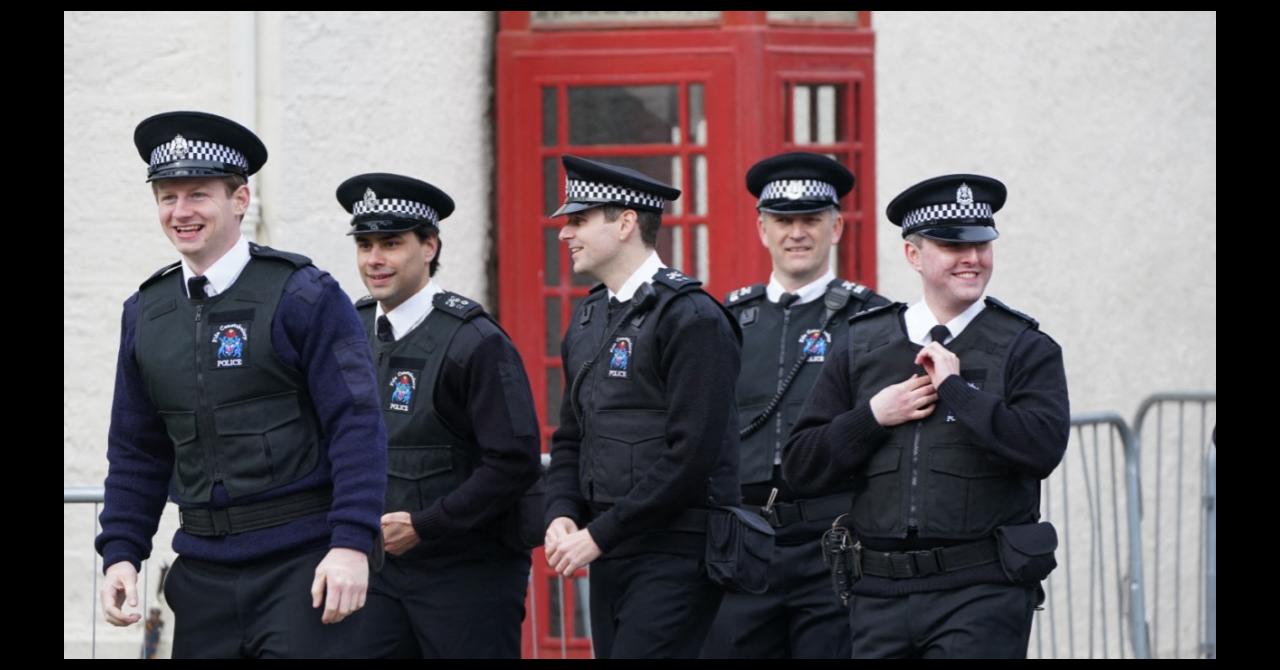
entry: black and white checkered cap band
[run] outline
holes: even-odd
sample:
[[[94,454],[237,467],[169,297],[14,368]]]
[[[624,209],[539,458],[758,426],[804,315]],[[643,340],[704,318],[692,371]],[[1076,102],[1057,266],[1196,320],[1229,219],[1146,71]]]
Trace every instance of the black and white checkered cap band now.
[[[232,148],[211,142],[194,140],[184,140],[186,147],[185,154],[179,156],[173,149],[176,139],[161,145],[152,150],[150,161],[150,167],[155,168],[167,163],[182,160],[214,161],[236,166],[245,171],[249,170],[249,163],[244,155]]]
[[[437,225],[439,219],[436,211],[431,207],[423,203],[400,199],[378,199],[371,205],[362,200],[354,203],[352,209],[353,216],[359,216],[367,214],[389,214],[404,217],[427,220],[433,225]]]
[[[986,203],[974,203],[969,205],[950,204],[932,205],[909,212],[903,218],[903,230],[908,231],[933,221],[955,219],[990,219],[994,216],[990,205]]]
[[[642,205],[661,210],[664,205],[664,199],[660,196],[616,185],[569,179],[566,179],[566,202],[598,202],[602,203],[619,202]]]
[[[829,183],[817,180],[777,180],[769,183],[762,189],[758,205],[771,200],[785,199],[794,200],[814,200],[829,201],[833,204],[838,204],[838,199],[835,187]]]

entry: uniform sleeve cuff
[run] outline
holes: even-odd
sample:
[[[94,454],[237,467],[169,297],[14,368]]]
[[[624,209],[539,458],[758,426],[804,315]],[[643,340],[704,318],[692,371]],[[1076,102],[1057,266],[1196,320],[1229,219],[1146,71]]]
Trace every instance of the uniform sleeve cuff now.
[[[411,522],[415,531],[421,539],[436,539],[445,534],[445,530],[441,505],[439,500],[426,509],[417,511],[411,513]]]
[[[611,509],[594,520],[587,528],[589,533],[602,553],[608,553],[617,543],[618,528]]]
[[[544,529],[549,526],[551,522],[557,518],[564,517],[570,518],[580,529],[582,526],[582,520],[575,505],[570,501],[561,500],[548,508],[544,516]]]
[[[128,562],[132,564],[136,571],[141,572],[141,561],[128,543],[116,541],[104,546],[102,551],[103,561],[102,567],[103,573],[111,566],[120,562]]]
[[[351,524],[337,524],[332,528],[330,547],[335,548],[339,547],[352,549],[370,555],[373,547],[374,534],[367,527]]]
[[[939,398],[953,409],[963,411],[973,400],[978,391],[965,383],[961,376],[956,373],[947,377],[937,389]]]
[[[865,442],[877,443],[886,439],[891,435],[890,431],[878,423],[867,401],[837,417],[832,423],[833,428],[842,441],[847,444],[854,440]]]

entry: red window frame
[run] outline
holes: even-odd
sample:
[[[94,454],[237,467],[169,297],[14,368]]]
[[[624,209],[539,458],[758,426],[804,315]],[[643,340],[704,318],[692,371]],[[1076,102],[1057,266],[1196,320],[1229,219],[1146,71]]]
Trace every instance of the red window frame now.
[[[545,452],[559,417],[549,417],[548,384],[563,389],[557,343],[572,313],[573,300],[587,295],[588,285],[574,283],[564,245],[557,246],[559,276],[551,283],[544,267],[544,231],[557,229],[558,222],[548,218],[543,187],[544,159],[556,160],[557,197],[561,197],[564,175],[557,158],[567,151],[585,157],[675,155],[682,157],[681,188],[685,205],[681,216],[664,215],[664,226],[680,226],[684,263],[664,256],[663,261],[691,270],[694,225],[706,225],[710,242],[707,290],[719,298],[735,287],[768,280],[770,257],[757,238],[755,200],[746,190],[744,176],[751,163],[788,149],[840,154],[857,177],[855,191],[842,204],[847,229],[839,247],[840,275],[875,287],[874,41],[869,12],[860,12],[857,25],[769,23],[765,11],[721,12],[721,21],[685,24],[532,27],[528,11],[499,12],[496,86],[498,315],[524,359],[539,414]],[[569,86],[677,84],[681,143],[570,146],[567,92]],[[839,122],[849,133],[834,144],[797,146],[788,135],[788,85],[844,85]],[[589,638],[551,636],[550,606],[553,576],[540,549],[535,551],[523,646],[525,657],[590,657]],[[688,143],[688,85],[702,83],[707,135],[705,146]],[[707,216],[695,216],[689,203],[693,174],[690,156],[707,155]],[[557,87],[556,143],[543,146],[542,89]],[[573,627],[574,582],[565,582],[564,626]],[[558,335],[551,342],[548,327],[548,299],[558,299]]]

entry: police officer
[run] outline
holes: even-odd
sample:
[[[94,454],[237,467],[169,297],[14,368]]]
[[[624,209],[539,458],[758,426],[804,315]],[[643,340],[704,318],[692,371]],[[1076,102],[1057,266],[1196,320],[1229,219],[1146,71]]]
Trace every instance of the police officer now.
[[[371,579],[369,597],[356,646],[361,657],[471,658],[480,657],[518,658],[531,547],[521,544],[515,523],[522,494],[540,477],[540,440],[532,396],[521,358],[506,334],[474,300],[444,290],[434,278],[440,262],[439,225],[455,208],[449,195],[427,182],[394,174],[374,173],[354,176],[337,188],[338,201],[351,213],[358,271],[370,295],[356,303],[374,353],[379,391],[378,400],[388,431],[388,485],[382,527],[387,555],[383,569]],[[537,499],[537,522],[543,501]]]
[[[109,469],[97,548],[107,569],[100,596],[107,621],[117,626],[135,623],[140,615],[122,611],[124,601],[135,607],[137,567],[146,558],[168,493],[179,506],[182,527],[172,540],[179,557],[165,579],[164,593],[175,614],[174,657],[312,657],[342,654],[343,640],[359,621],[347,618],[363,605],[385,485],[386,433],[373,398],[374,371],[357,314],[337,282],[302,256],[252,244],[240,235],[239,223],[251,199],[246,178],[262,167],[268,151],[253,133],[229,119],[198,112],[170,112],[151,117],[138,124],[133,140],[148,169],[162,229],[183,258],[153,274],[125,303],[108,448]]]
[[[665,266],[654,249],[665,200],[674,200],[681,192],[636,171],[565,155],[566,201],[552,216],[568,216],[558,238],[567,244],[574,271],[600,280],[574,312],[561,347],[566,381],[559,428],[554,435],[548,481],[546,552],[549,565],[566,577],[589,563],[592,634],[597,658],[697,656],[723,593],[704,572],[706,509],[709,504],[733,505],[738,502],[736,414],[731,389],[739,371],[740,338],[728,314],[695,280]]]
[[[743,367],[736,386],[741,446],[739,471],[744,504],[761,512],[777,533],[766,594],[726,593],[702,655],[713,658],[849,658],[848,614],[833,595],[819,544],[822,533],[850,504],[850,482],[839,481],[801,497],[781,476],[781,454],[792,425],[821,368],[833,338],[843,337],[851,314],[890,302],[862,285],[836,277],[829,267],[830,250],[844,232],[838,201],[854,187],[854,175],[835,160],[819,154],[793,152],[766,158],[747,171],[747,189],[758,198],[757,233],[772,257],[773,271],[768,284],[754,284],[730,292],[724,301],[743,331]]]
[[[1043,596],[1038,583],[1051,570],[1056,537],[1048,523],[1037,524],[1040,483],[1061,461],[1068,441],[1069,409],[1061,349],[1032,319],[983,294],[993,270],[992,242],[997,236],[993,215],[1006,201],[1006,187],[994,178],[960,173],[926,180],[904,191],[888,205],[888,219],[902,227],[906,260],[922,277],[924,298],[909,307],[898,303],[852,316],[847,335],[837,341],[786,446],[783,474],[794,486],[817,490],[852,476],[855,494],[847,521],[853,532],[852,574],[862,576],[853,585],[850,612],[853,657],[1025,657],[1033,610]]]

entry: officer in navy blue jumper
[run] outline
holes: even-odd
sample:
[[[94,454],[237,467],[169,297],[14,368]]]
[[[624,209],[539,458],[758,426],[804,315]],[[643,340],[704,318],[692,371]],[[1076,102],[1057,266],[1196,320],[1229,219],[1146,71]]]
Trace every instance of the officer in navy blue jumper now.
[[[439,223],[454,211],[454,200],[430,183],[395,174],[373,173],[352,177],[337,188],[337,199],[353,216],[349,235],[354,236],[358,271],[370,295],[356,303],[373,351],[379,389],[378,400],[388,431],[388,486],[382,526],[387,556],[383,569],[371,579],[367,605],[354,643],[356,654],[363,657],[469,658],[518,658],[531,550],[519,537],[519,513],[527,490],[540,479],[540,439],[533,398],[520,355],[504,332],[474,300],[443,290],[435,276],[440,260]],[[530,534],[540,541],[542,501],[538,496],[528,517]]]
[[[371,556],[380,555],[379,522],[385,488],[386,433],[377,404],[372,362],[359,318],[338,283],[304,257],[253,244],[240,235],[239,223],[251,199],[246,179],[264,164],[268,151],[251,131],[225,118],[198,112],[171,112],[150,117],[138,125],[134,138],[156,197],[161,227],[183,259],[159,270],[125,301],[108,447],[109,468],[97,547],[106,570],[100,596],[107,621],[121,627],[140,619],[121,606],[137,606],[137,568],[148,555],[167,495],[179,506],[182,527],[172,540],[179,557],[165,579],[164,593],[175,614],[173,657],[322,657],[342,654],[365,600]]]
[[[784,449],[783,475],[795,486],[816,490],[852,478],[855,499],[843,523],[852,529],[853,556],[850,614],[853,657],[1025,657],[1034,608],[1044,598],[1039,582],[1052,569],[1056,535],[1050,525],[1038,522],[1040,484],[1062,460],[1069,436],[1069,406],[1061,348],[1031,318],[984,294],[993,269],[994,214],[1006,201],[1006,187],[997,180],[970,173],[931,178],[906,190],[888,205],[888,218],[903,229],[905,259],[922,277],[924,297],[911,306],[899,303],[861,313],[851,318],[848,333],[837,341]]]
[[[737,421],[732,392],[741,361],[739,335],[728,313],[691,278],[664,266],[655,249],[664,201],[676,199],[681,192],[636,171],[566,155],[566,202],[553,216],[568,216],[558,236],[568,247],[574,271],[601,280],[573,313],[562,346],[565,380],[559,427],[552,438],[552,461],[548,476],[545,547],[548,564],[566,578],[588,563],[593,644],[597,658],[696,657],[724,592],[705,575],[706,509],[711,504],[736,505],[740,497],[737,475]]]
[[[743,331],[743,366],[736,386],[741,450],[739,473],[745,505],[760,512],[776,530],[776,543],[769,569],[769,590],[763,594],[726,593],[702,654],[709,658],[849,658],[850,648],[847,612],[833,596],[820,545],[821,534],[850,504],[851,482],[839,482],[809,495],[799,495],[781,475],[781,453],[799,410],[818,376],[833,338],[843,338],[850,315],[890,302],[865,286],[835,276],[830,267],[830,252],[845,230],[838,201],[852,190],[855,176],[839,162],[818,153],[790,152],[760,160],[746,174],[747,189],[758,198],[757,232],[763,245],[770,253],[773,271],[768,283],[745,286],[729,293],[724,304],[736,318]]]

